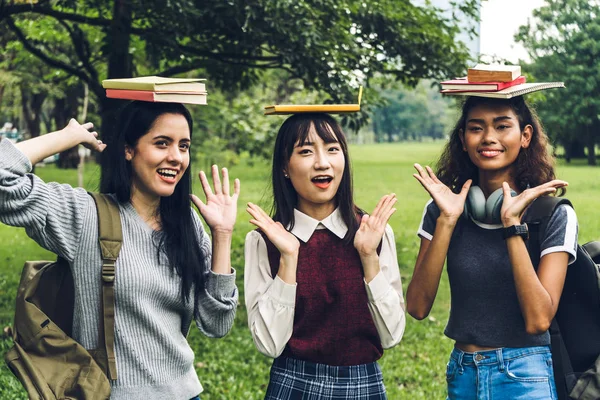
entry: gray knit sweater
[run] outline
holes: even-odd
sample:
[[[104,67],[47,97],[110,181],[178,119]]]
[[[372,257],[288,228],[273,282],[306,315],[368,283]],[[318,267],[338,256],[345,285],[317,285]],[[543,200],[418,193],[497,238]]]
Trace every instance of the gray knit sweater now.
[[[139,216],[131,204],[120,205],[120,214],[123,230],[123,244],[116,266],[115,293],[115,349],[117,361],[118,380],[112,383],[111,399],[143,400],[156,399],[191,399],[203,390],[194,368],[194,353],[185,339],[193,319],[193,302],[183,303],[180,296],[180,279],[169,267],[165,255],[158,256],[151,229]],[[0,221],[8,225],[24,227],[28,235],[40,245],[69,261],[75,282],[75,299],[73,337],[88,349],[99,348],[98,329],[101,318],[101,258],[98,240],[98,220],[94,201],[83,189],[55,183],[45,183],[38,177],[28,173],[31,169],[30,161],[7,140],[0,140]],[[213,274],[208,265],[197,265],[206,270],[206,288],[199,297],[200,318],[195,321],[199,330],[209,337],[222,337],[232,328],[238,297],[234,273],[227,275]],[[210,254],[211,244],[196,213],[190,209],[197,227],[199,244],[206,254]]]

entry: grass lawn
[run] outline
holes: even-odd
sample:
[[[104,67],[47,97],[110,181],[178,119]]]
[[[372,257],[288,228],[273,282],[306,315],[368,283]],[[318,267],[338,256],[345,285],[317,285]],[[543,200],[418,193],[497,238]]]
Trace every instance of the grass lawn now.
[[[412,176],[414,162],[433,165],[443,143],[409,143],[355,146],[351,147],[356,201],[361,208],[371,211],[381,196],[389,191],[398,194],[397,211],[390,221],[395,233],[400,269],[405,289],[411,276],[419,241],[415,233],[422,215],[423,207],[429,196]],[[442,334],[449,306],[449,289],[445,274],[433,309],[428,319],[418,322],[408,317],[404,338],[398,346],[386,352],[381,363],[390,399],[442,399],[445,395],[445,364],[453,342]],[[229,335],[219,340],[207,339],[193,329],[188,338],[196,355],[196,368],[204,387],[203,400],[229,399],[262,399],[268,380],[270,361],[255,349],[247,326],[246,313],[242,296],[234,327]],[[12,324],[14,300],[21,268],[24,260],[53,259],[52,254],[41,249],[26,236],[23,229],[0,225],[0,327]],[[558,176],[571,184],[567,196],[573,203],[580,219],[580,243],[600,238],[600,210],[597,206],[600,195],[600,168],[559,164]],[[249,200],[268,208],[271,201],[268,184],[270,175],[268,163],[244,163],[230,169],[230,176],[241,178],[242,192],[239,203],[238,220],[233,241],[232,263],[238,272],[238,286],[243,297],[243,247],[245,234],[252,229],[244,206]],[[0,369],[0,399],[27,399],[18,383],[3,363]],[[36,172],[46,181],[56,181],[77,184],[76,170],[64,171],[49,167],[38,167]],[[99,172],[96,166],[87,166],[85,182],[88,190],[95,190]],[[0,341],[0,354],[10,347],[10,339],[2,337]],[[195,182],[195,193],[200,194],[201,186]]]

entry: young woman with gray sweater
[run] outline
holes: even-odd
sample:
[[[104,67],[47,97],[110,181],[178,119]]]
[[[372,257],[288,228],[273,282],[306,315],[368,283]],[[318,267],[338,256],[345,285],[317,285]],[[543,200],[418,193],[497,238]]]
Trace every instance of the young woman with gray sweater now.
[[[216,166],[212,167],[213,192],[204,173],[199,175],[206,198],[206,204],[191,194],[190,147],[193,119],[182,104],[131,102],[122,110],[116,130],[107,136],[107,144],[98,140],[90,122],[82,125],[72,119],[64,129],[12,145],[7,139],[0,141],[0,221],[8,225],[24,227],[28,235],[41,246],[69,261],[75,284],[73,337],[87,349],[100,348],[98,327],[101,323],[101,258],[98,240],[98,219],[94,202],[84,189],[56,183],[46,183],[30,172],[33,165],[47,157],[80,144],[103,153],[102,173],[100,191],[110,195],[118,202],[122,226],[123,244],[116,265],[115,294],[115,345],[118,379],[111,382],[111,399],[195,399],[202,390],[194,365],[194,353],[185,339],[193,322],[201,332],[210,337],[223,337],[232,328],[238,296],[230,260],[231,239],[240,187],[238,179],[231,194],[226,168],[222,172],[222,182]],[[190,206],[194,202],[211,231],[212,241],[204,230],[200,219]]]

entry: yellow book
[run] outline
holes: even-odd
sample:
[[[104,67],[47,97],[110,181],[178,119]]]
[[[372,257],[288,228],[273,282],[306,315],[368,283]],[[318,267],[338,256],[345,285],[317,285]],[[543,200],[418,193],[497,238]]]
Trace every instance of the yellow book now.
[[[358,100],[358,104],[329,104],[307,105],[273,105],[264,107],[265,110],[264,115],[285,115],[301,113],[328,113],[335,114],[356,112],[360,111],[360,106],[362,95],[362,85],[359,90]]]
[[[108,89],[143,90],[158,92],[206,92],[205,85],[202,81],[206,79],[186,78],[168,78],[156,76],[146,76],[142,77],[117,79],[109,79],[101,81],[103,88]]]

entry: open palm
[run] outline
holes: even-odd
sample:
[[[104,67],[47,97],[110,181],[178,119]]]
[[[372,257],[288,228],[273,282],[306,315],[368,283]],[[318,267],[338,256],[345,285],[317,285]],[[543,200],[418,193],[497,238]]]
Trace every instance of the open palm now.
[[[202,202],[197,196],[193,195],[191,197],[211,231],[216,232],[232,232],[235,224],[237,212],[237,202],[240,191],[240,182],[236,178],[234,182],[234,193],[230,196],[230,190],[228,172],[226,168],[222,168],[222,183],[219,176],[218,167],[215,165],[212,166],[212,173],[214,192],[211,188],[205,173],[201,171],[199,176],[206,199],[206,203]]]
[[[80,138],[80,144],[87,148],[91,150],[96,151],[102,152],[106,148],[106,144],[97,138],[99,134],[93,130],[93,123],[89,122],[83,124],[79,124],[74,118],[71,118],[67,126],[62,130],[66,135],[73,136]]]
[[[468,180],[463,186],[460,193],[456,194],[447,186],[439,180],[431,168],[427,165],[424,169],[420,164],[413,164],[418,173],[412,174],[429,193],[440,210],[440,214],[448,218],[458,219],[463,212],[466,197],[472,181]]]
[[[392,214],[397,210],[393,207],[397,200],[394,193],[389,195],[384,195],[380,200],[371,215],[363,215],[360,226],[355,235],[354,240],[354,246],[361,255],[370,255],[375,253],[383,236],[387,224]]]
[[[283,255],[293,255],[298,251],[300,244],[298,239],[293,234],[286,230],[280,222],[276,222],[263,210],[257,205],[252,203],[248,203],[247,212],[252,216],[251,223],[263,231],[268,238],[279,251]]]
[[[521,218],[525,210],[536,198],[554,193],[560,188],[568,185],[567,181],[557,180],[554,180],[532,188],[528,188],[515,197],[511,196],[509,184],[503,181],[503,190],[504,194],[501,212],[502,221],[507,223],[509,225],[521,223]]]

